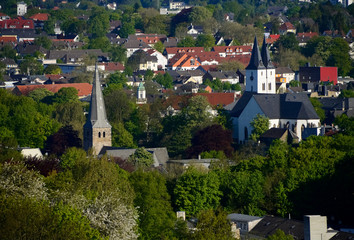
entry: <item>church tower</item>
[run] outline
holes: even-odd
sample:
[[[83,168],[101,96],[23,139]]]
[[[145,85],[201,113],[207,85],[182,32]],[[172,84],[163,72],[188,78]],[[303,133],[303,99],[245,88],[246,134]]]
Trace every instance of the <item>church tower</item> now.
[[[251,58],[249,64],[246,68],[246,91],[256,93],[262,93],[269,94],[276,93],[275,84],[275,69],[270,60],[269,52],[265,43],[265,39],[264,38],[262,49],[262,55],[260,52],[257,40],[257,37],[255,37],[252,52]]]
[[[103,146],[111,146],[111,126],[107,120],[106,113],[103,96],[100,82],[99,78],[99,74],[97,64],[95,70],[95,75],[92,90],[89,115],[87,121],[84,126],[84,148],[86,151],[92,148],[95,155],[99,154]]]

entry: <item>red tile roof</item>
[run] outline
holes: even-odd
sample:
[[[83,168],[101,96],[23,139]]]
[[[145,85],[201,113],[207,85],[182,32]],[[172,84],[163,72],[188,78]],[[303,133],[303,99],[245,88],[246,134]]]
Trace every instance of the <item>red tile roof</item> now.
[[[280,35],[278,34],[272,35],[271,33],[267,39],[266,37],[266,42],[269,44],[273,44],[275,42],[279,39]]]
[[[14,91],[20,95],[26,95],[26,96],[32,91],[38,88],[45,88],[50,91],[54,93],[58,92],[61,88],[73,87],[77,89],[78,91],[78,96],[81,97],[87,96],[91,94],[92,90],[92,86],[88,83],[73,83],[69,84],[58,84],[38,85],[19,85],[15,87]]]
[[[34,25],[33,20],[29,19],[24,19],[20,17],[13,19],[9,19],[1,21],[0,22],[0,28],[3,29],[34,29]]]
[[[45,74],[45,76],[49,79],[54,80],[58,80],[63,78],[63,76],[59,74]]]
[[[316,32],[303,32],[301,33],[297,33],[297,37],[307,38],[311,38],[315,36],[318,36],[318,33]]]
[[[35,20],[33,21],[47,21],[49,16],[51,15],[47,13],[38,13],[28,18]]]
[[[202,47],[170,47],[172,48],[167,48],[165,49],[168,55],[169,54],[186,53],[199,53],[204,52],[204,48]]]
[[[17,43],[17,38],[15,37],[0,37],[0,42],[3,43],[7,43],[12,42],[13,43]]]
[[[239,53],[241,54],[245,52],[247,53],[251,53],[252,51],[252,46],[215,46],[212,48],[212,52],[213,51],[221,53]]]
[[[293,24],[289,22],[286,22],[282,24],[279,28],[279,30],[291,30],[289,29],[294,30],[296,29]]]

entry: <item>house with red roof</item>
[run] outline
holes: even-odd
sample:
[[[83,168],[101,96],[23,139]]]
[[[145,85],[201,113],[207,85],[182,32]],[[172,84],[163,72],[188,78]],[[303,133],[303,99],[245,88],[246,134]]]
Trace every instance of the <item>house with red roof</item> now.
[[[1,36],[0,39],[0,46],[9,45],[7,44],[14,46],[16,46],[17,42],[17,38],[12,36]]]
[[[29,19],[32,19],[34,21],[47,21],[50,15],[51,14],[45,13],[39,13],[35,14],[29,17]]]
[[[10,19],[10,15],[9,17],[8,15],[4,13],[0,13],[0,20],[5,20]]]
[[[158,51],[154,49],[150,49],[146,50],[147,54],[149,54],[149,55],[157,58],[158,69],[166,69],[167,63],[168,63],[167,59],[163,54]]]
[[[64,88],[73,87],[78,90],[78,98],[82,98],[86,97],[91,94],[92,90],[92,85],[88,83],[72,83],[68,84],[57,84],[37,85],[19,85],[14,88],[12,92],[17,95],[23,95],[28,96],[29,93],[34,90],[40,88],[44,88],[54,93],[58,92],[61,88]]]
[[[185,53],[191,55],[196,55],[204,52],[204,48],[202,47],[170,47],[172,48],[167,48],[165,49],[163,54],[167,57],[168,60],[172,58],[178,53]]]
[[[220,57],[232,56],[237,55],[250,55],[252,50],[252,46],[214,46],[211,51],[216,52],[218,53]]]
[[[280,35],[281,34],[270,34],[269,37],[266,38],[266,43],[270,45],[273,45],[274,43],[275,42],[279,39]]]
[[[158,42],[161,42],[167,39],[167,36],[164,34],[137,34],[136,36],[137,40],[140,40],[146,43],[147,44],[151,47]]]
[[[32,19],[25,19],[21,17],[20,17],[13,19],[9,19],[1,21],[0,22],[0,29],[34,29],[34,23]]]
[[[167,67],[170,70],[192,70],[196,69],[201,65],[197,58],[193,56],[191,56],[185,53],[178,53],[171,59],[170,59],[168,64]]]
[[[279,33],[282,35],[286,35],[284,34],[291,33],[296,34],[296,29],[293,24],[289,22],[286,22],[282,24],[279,28]]]
[[[316,32],[304,32],[300,33],[297,33],[297,34],[296,38],[299,43],[299,46],[305,46],[310,39],[316,36],[318,36],[318,33]]]

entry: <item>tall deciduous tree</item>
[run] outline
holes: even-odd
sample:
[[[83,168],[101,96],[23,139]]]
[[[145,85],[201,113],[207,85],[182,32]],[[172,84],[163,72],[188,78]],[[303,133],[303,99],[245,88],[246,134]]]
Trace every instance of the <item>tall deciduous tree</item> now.
[[[219,180],[217,176],[214,172],[206,173],[201,172],[191,166],[177,181],[174,190],[175,202],[177,210],[186,211],[186,216],[196,216],[199,211],[207,209],[216,209],[219,204],[220,200],[221,193],[219,189]]]

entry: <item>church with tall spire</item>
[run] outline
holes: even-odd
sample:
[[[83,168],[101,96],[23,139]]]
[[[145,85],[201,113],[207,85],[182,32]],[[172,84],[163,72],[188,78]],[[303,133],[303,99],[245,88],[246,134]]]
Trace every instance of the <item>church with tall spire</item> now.
[[[250,92],[259,93],[276,94],[276,83],[275,68],[272,63],[270,57],[265,38],[263,41],[262,50],[260,51],[258,46],[257,37],[255,37],[252,52],[251,58],[249,64],[246,68],[246,91]]]
[[[95,70],[95,75],[92,89],[89,114],[86,122],[83,128],[84,138],[83,144],[86,151],[92,149],[94,154],[98,155],[104,146],[112,146],[111,126],[107,119],[105,107],[101,85],[99,77],[99,73],[97,64]]]
[[[250,62],[246,68],[246,90],[230,112],[231,118],[233,122],[233,138],[238,142],[243,142],[248,140],[253,130],[251,123],[258,114],[266,116],[269,120],[269,128],[274,128],[283,131],[289,132],[292,136],[300,141],[305,137],[309,135],[319,134],[319,128],[321,125],[320,120],[307,95],[301,93],[295,94],[291,93],[281,94],[276,94],[275,67],[271,61],[265,38],[263,40],[263,44],[260,52],[257,40],[255,36]]]

